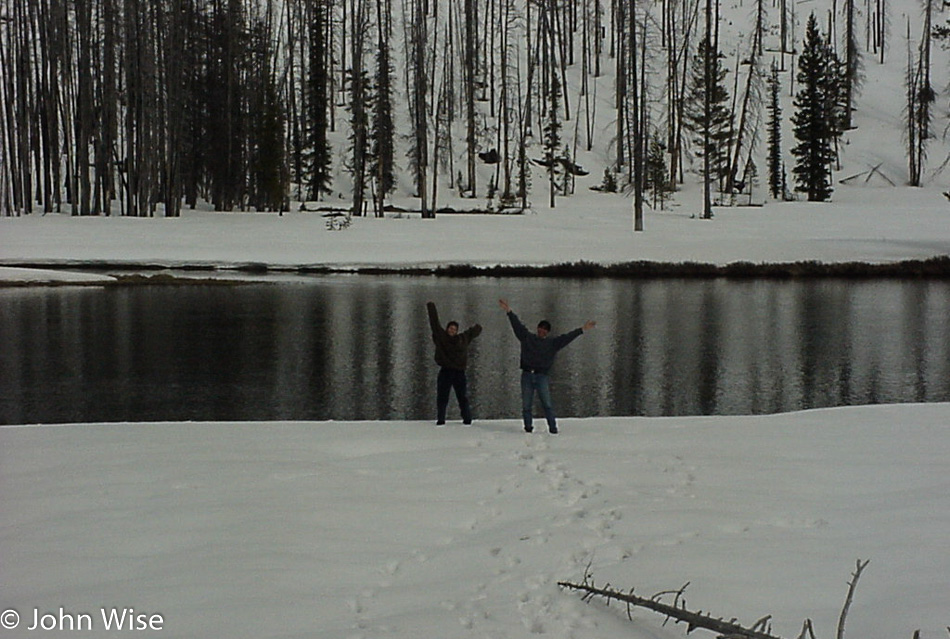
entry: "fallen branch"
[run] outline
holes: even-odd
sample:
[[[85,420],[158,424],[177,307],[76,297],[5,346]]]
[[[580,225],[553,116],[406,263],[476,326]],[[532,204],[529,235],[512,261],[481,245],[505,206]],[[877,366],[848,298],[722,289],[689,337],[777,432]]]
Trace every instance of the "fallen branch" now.
[[[803,627],[798,639],[816,639],[813,629],[812,620],[807,618],[803,624]]]
[[[595,587],[590,574],[590,564],[588,564],[582,583],[558,582],[561,587],[583,592],[583,600],[588,601],[597,596],[604,598],[609,606],[611,599],[627,603],[627,615],[631,617],[630,606],[636,606],[652,610],[664,615],[669,619],[688,624],[687,635],[698,627],[719,633],[719,639],[781,639],[771,633],[769,625],[771,616],[764,617],[748,628],[739,624],[735,620],[725,621],[721,618],[714,618],[700,611],[694,612],[687,609],[683,594],[689,583],[677,590],[663,591],[650,598],[639,597],[633,594],[633,589],[623,592],[612,588],[609,583],[602,588]],[[858,581],[869,560],[858,559],[851,579],[848,583],[848,592],[839,618],[836,639],[844,639],[845,622],[852,602]],[[798,639],[816,639],[811,620],[807,618]],[[673,596],[673,605],[661,602],[660,598]],[[920,639],[918,632],[913,639]]]
[[[698,627],[717,632],[722,638],[749,639],[780,639],[769,633],[758,629],[765,629],[770,617],[763,618],[750,628],[743,627],[733,620],[729,622],[702,614],[702,611],[696,612],[689,611],[683,606],[678,605],[686,586],[677,591],[670,591],[666,593],[660,593],[649,599],[634,595],[633,591],[623,592],[610,588],[609,584],[603,588],[594,587],[585,577],[584,583],[558,582],[559,586],[585,593],[585,600],[598,596],[605,598],[609,605],[610,599],[628,603],[628,614],[630,605],[646,608],[665,615],[669,618],[688,624],[687,635]],[[675,605],[664,604],[657,599],[664,594],[676,594]]]

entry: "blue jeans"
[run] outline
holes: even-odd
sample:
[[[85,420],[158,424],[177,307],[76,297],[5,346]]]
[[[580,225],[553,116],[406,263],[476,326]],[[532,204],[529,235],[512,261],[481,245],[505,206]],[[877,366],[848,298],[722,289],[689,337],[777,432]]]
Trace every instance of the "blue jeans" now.
[[[541,403],[549,429],[556,429],[556,420],[550,393],[548,374],[533,373],[526,371],[522,371],[521,381],[523,420],[525,428],[532,428],[534,394],[536,390]]]
[[[459,405],[463,422],[467,424],[472,422],[472,413],[467,391],[467,378],[464,370],[451,369],[442,367],[439,372],[437,379],[437,421],[442,424],[445,420],[450,391],[454,389]]]

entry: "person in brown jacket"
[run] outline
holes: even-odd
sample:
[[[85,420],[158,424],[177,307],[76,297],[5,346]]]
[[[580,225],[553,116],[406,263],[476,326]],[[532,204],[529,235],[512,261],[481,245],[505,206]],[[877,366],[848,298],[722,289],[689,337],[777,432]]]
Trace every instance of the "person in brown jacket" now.
[[[459,332],[459,323],[451,320],[443,329],[435,304],[431,301],[426,304],[435,350],[435,361],[440,367],[437,379],[437,425],[444,425],[450,390],[454,388],[464,425],[472,425],[472,412],[467,390],[466,366],[467,366],[469,344],[482,332],[482,327],[477,323],[463,332]]]

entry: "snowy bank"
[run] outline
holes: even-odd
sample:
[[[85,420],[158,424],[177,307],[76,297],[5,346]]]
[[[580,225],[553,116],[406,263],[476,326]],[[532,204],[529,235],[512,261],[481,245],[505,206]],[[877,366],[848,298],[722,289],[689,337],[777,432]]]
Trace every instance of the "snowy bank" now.
[[[355,219],[349,229],[330,231],[320,213],[221,213],[187,210],[181,218],[76,217],[52,214],[0,219],[0,265],[33,267],[188,268],[197,270],[234,269],[245,271],[286,270],[427,269],[453,266],[543,266],[579,262],[606,265],[630,263],[729,265],[733,264],[850,263],[886,264],[908,260],[923,260],[950,255],[950,207],[938,189],[838,187],[834,203],[769,203],[762,207],[717,208],[713,221],[696,219],[687,193],[677,209],[647,212],[644,233],[633,233],[630,199],[593,193],[560,199],[555,209],[544,208],[522,215],[447,214],[423,221],[417,214]]]
[[[562,436],[525,435],[515,420],[438,428],[423,422],[98,424],[42,427],[0,427],[0,554],[3,558],[3,608],[16,610],[25,625],[37,614],[89,613],[93,628],[82,636],[106,636],[99,610],[117,608],[162,617],[165,637],[489,638],[578,637],[661,639],[685,637],[685,629],[644,610],[628,622],[624,606],[589,604],[556,586],[557,580],[581,580],[588,565],[596,581],[645,595],[686,584],[688,605],[748,624],[771,613],[774,634],[793,639],[805,618],[812,618],[819,639],[832,639],[855,559],[870,559],[848,617],[847,636],[868,639],[910,638],[918,627],[924,639],[944,638],[950,618],[950,557],[945,550],[950,521],[950,404],[847,408],[758,417],[564,419]],[[25,632],[22,627],[4,637],[61,636],[56,632]]]
[[[8,285],[18,285],[29,286],[39,284],[87,285],[99,285],[116,282],[115,277],[85,272],[30,268],[0,267],[0,281]]]

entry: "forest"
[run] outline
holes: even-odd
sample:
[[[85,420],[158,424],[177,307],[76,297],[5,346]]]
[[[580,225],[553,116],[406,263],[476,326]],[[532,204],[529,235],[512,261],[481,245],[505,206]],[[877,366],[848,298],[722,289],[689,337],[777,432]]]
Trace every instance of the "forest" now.
[[[524,210],[532,196],[550,203],[573,192],[575,177],[594,171],[604,176],[597,189],[631,196],[638,228],[644,206],[660,206],[692,170],[705,187],[703,216],[712,216],[712,204],[732,201],[763,175],[771,198],[829,199],[838,138],[853,125],[854,102],[869,68],[906,47],[904,127],[908,184],[919,184],[934,131],[935,110],[946,102],[931,77],[935,48],[945,50],[950,27],[937,0],[915,0],[911,17],[896,18],[888,0],[837,0],[804,16],[792,1],[761,0],[725,7],[743,21],[741,38],[724,35],[723,6],[711,0],[0,0],[0,215],[64,212],[74,215],[179,216],[183,208],[204,203],[218,211],[287,211],[293,202],[318,202],[334,195],[350,215],[383,215],[393,192],[401,187],[417,200],[422,217],[434,217],[446,188],[463,197],[490,199],[499,210]],[[580,166],[578,155],[598,149],[602,166]],[[907,35],[897,44],[891,34],[903,29]]]

